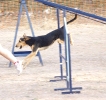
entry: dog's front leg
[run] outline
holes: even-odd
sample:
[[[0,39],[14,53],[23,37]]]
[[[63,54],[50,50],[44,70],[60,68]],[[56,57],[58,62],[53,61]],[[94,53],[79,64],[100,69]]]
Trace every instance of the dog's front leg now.
[[[30,54],[24,59],[23,64],[23,65],[24,70],[29,63],[37,54],[37,52],[31,52],[31,54]]]
[[[25,57],[22,64],[23,64],[24,67],[25,64],[32,55],[32,51],[30,54]]]
[[[37,54],[33,53],[33,55],[29,58],[27,62],[25,63],[24,68],[24,70],[29,63],[35,56]]]
[[[24,58],[23,65],[24,70],[25,68],[34,57],[35,56],[36,56],[39,49],[38,50],[38,45],[34,44],[36,45],[32,45],[31,47],[32,51],[25,59]]]

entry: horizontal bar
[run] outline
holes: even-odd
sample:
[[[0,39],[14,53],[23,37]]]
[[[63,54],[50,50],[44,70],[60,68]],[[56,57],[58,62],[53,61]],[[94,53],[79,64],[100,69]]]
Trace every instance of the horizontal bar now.
[[[99,16],[98,16],[94,14],[89,13],[76,9],[69,7],[65,6],[52,2],[51,2],[47,0],[34,0],[36,1],[44,4],[45,5],[46,5],[56,8],[63,10],[67,10],[66,11],[71,13],[75,13],[81,16],[85,17],[89,17],[91,19],[98,21],[102,21],[102,23],[106,23],[106,18]]]
[[[24,56],[22,57],[26,56],[32,52],[30,51],[20,51],[16,52],[13,52],[13,54],[15,57],[19,57]],[[38,57],[38,54],[37,55]]]
[[[62,55],[59,56],[62,57],[66,62],[66,58]]]

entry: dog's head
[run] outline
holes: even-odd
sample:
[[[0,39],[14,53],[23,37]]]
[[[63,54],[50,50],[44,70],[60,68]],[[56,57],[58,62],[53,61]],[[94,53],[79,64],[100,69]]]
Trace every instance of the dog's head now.
[[[18,44],[17,42],[16,47],[19,47],[21,49],[23,47],[27,45],[26,42],[26,41],[30,39],[28,36],[27,37],[25,33],[24,33],[23,37],[19,39]]]

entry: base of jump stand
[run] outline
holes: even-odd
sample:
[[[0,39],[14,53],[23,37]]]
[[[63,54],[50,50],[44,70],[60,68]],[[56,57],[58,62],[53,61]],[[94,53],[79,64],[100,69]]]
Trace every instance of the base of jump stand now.
[[[62,94],[78,94],[82,92],[79,91],[71,91],[67,92],[62,92]]]
[[[76,87],[71,89],[67,88],[62,88],[54,89],[54,91],[66,91],[61,93],[63,94],[77,94],[81,93],[80,90],[82,90],[82,87]]]

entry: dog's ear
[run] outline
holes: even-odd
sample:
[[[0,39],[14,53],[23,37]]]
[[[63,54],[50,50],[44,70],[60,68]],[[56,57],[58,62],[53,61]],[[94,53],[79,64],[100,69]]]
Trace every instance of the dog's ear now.
[[[26,40],[27,40],[31,39],[27,36],[26,35],[24,32],[23,38]]]

